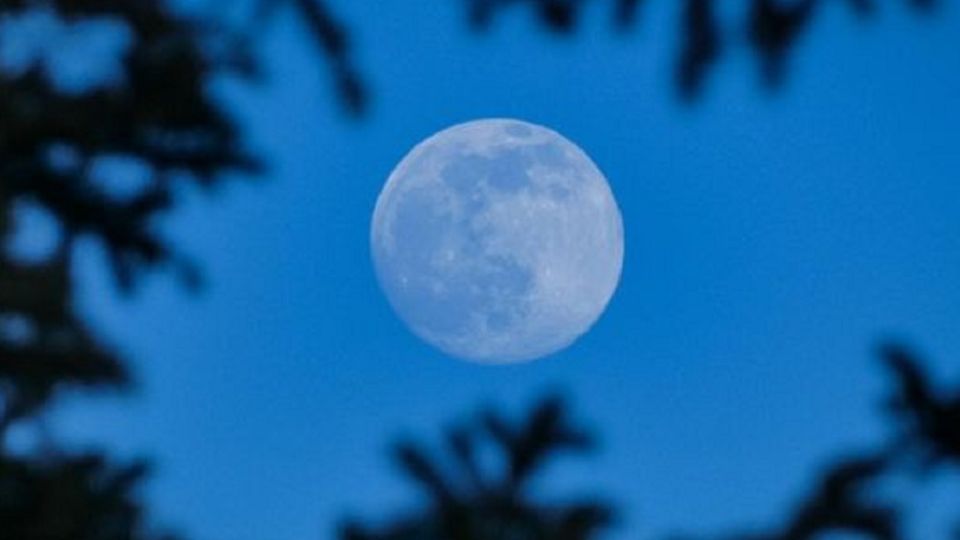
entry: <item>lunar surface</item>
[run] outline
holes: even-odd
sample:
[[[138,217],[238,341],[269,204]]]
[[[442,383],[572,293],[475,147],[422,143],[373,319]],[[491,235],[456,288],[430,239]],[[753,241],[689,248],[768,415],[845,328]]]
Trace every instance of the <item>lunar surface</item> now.
[[[499,363],[532,360],[563,349],[588,330],[603,312],[617,285],[621,271],[624,247],[621,215],[605,177],[588,156],[573,143],[547,128],[516,120],[488,119],[458,125],[437,133],[414,148],[392,172],[377,201],[372,221],[371,243],[375,272],[392,307],[413,333],[451,356],[482,362]]]

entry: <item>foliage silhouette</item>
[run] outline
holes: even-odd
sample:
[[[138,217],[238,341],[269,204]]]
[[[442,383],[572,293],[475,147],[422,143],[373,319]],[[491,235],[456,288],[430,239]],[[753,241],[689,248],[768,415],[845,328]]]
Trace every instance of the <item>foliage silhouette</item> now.
[[[878,540],[895,540],[907,538],[903,530],[906,510],[880,496],[882,481],[898,475],[912,476],[918,481],[925,481],[930,466],[940,464],[960,465],[960,453],[956,444],[960,423],[957,416],[960,409],[960,384],[951,393],[935,390],[923,362],[917,354],[901,344],[890,342],[879,347],[880,360],[892,375],[895,388],[885,401],[886,408],[893,411],[891,427],[894,431],[888,442],[875,449],[851,453],[819,472],[815,490],[800,502],[780,527],[766,533],[744,532],[719,537],[731,540],[817,540],[827,533],[857,533],[857,537]],[[912,462],[919,453],[927,467],[918,474]]]
[[[945,463],[960,465],[960,386],[952,393],[946,393],[936,388],[913,353],[898,345],[891,344],[883,347],[882,354],[886,363],[898,379],[898,390],[889,401],[889,407],[894,417],[902,426],[901,442],[907,450],[919,453],[928,467]]]
[[[744,7],[741,24],[725,28],[716,13],[722,3],[718,0],[682,0],[680,19],[680,45],[676,61],[676,83],[678,94],[684,101],[690,101],[701,95],[708,73],[720,58],[721,52],[731,44],[745,41],[758,60],[763,83],[771,90],[782,86],[790,55],[817,13],[828,0],[799,0],[795,1],[757,0],[735,4]],[[488,30],[499,12],[521,5],[531,8],[542,25],[555,32],[566,35],[573,33],[587,4],[607,4],[606,0],[463,0],[467,5],[470,23],[476,30]],[[610,0],[614,24],[619,29],[627,29],[636,23],[642,5],[647,3],[640,0]],[[877,0],[846,0],[846,4],[860,19],[873,15],[877,8]],[[917,13],[928,13],[936,7],[936,0],[903,0]],[[746,40],[740,39],[741,29],[746,29]]]
[[[365,112],[369,100],[368,90],[356,68],[352,63],[350,41],[346,27],[340,23],[323,0],[254,0],[255,5],[251,19],[253,23],[246,36],[247,40],[255,40],[265,26],[279,10],[285,6],[294,8],[306,27],[312,40],[326,57],[331,68],[342,106],[352,115],[360,115]]]
[[[740,533],[725,537],[731,540],[813,540],[826,533],[837,532],[858,533],[861,537],[879,540],[896,540],[902,537],[900,531],[900,512],[897,508],[871,500],[870,494],[873,485],[887,469],[888,463],[884,456],[857,456],[841,460],[821,472],[816,489],[803,500],[781,526],[773,532],[763,533]]]
[[[530,493],[530,484],[547,463],[557,454],[572,452],[582,453],[592,449],[593,440],[584,430],[569,423],[563,402],[553,395],[544,399],[533,408],[524,422],[514,425],[494,411],[487,411],[471,423],[450,430],[446,439],[452,467],[434,461],[423,448],[412,442],[400,442],[393,451],[400,469],[427,495],[430,502],[426,509],[383,526],[369,527],[352,520],[342,527],[340,537],[345,540],[431,540],[540,539],[581,540],[593,538],[612,524],[614,515],[609,505],[593,499],[583,499],[576,502],[554,503],[536,502]],[[500,466],[493,470],[484,467],[479,455],[486,450],[493,450]]]
[[[561,400],[550,396],[533,407],[526,421],[514,426],[489,410],[472,423],[448,431],[446,442],[450,456],[449,463],[432,458],[419,444],[403,441],[393,451],[402,472],[428,496],[429,504],[418,512],[371,526],[353,519],[339,530],[342,540],[437,540],[566,539],[592,538],[608,530],[616,513],[611,506],[592,500],[557,507],[532,502],[525,491],[550,457],[565,450],[582,452],[591,448],[591,439],[583,430],[569,426]],[[904,346],[891,343],[880,348],[880,357],[894,378],[894,388],[888,402],[893,404],[894,433],[889,442],[865,451],[851,452],[829,464],[813,478],[811,491],[802,497],[780,525],[766,530],[753,529],[716,536],[673,536],[673,540],[696,538],[718,538],[728,540],[818,540],[831,533],[847,533],[875,540],[903,540],[905,509],[881,496],[883,481],[898,475],[912,475],[920,482],[925,477],[913,475],[910,455],[920,451],[931,465],[942,462],[960,465],[957,438],[960,385],[952,392],[935,391],[919,357]],[[496,449],[501,469],[482,469],[477,450],[485,441]]]
[[[75,456],[60,456],[44,458],[17,459],[9,456],[0,456],[0,530],[6,540],[48,540],[59,539],[82,540],[178,540],[172,534],[153,531],[145,518],[145,511],[136,494],[137,486],[148,470],[143,462],[123,465],[108,462],[100,454],[84,454]]]
[[[139,275],[164,265],[173,268],[193,285],[199,280],[195,268],[156,232],[155,221],[175,206],[174,183],[185,176],[202,185],[213,185],[223,171],[256,169],[256,162],[241,148],[238,131],[206,89],[210,78],[221,71],[239,69],[238,57],[210,55],[212,40],[222,36],[200,24],[177,16],[163,2],[91,0],[49,2],[14,0],[0,6],[5,23],[45,11],[73,29],[86,20],[107,18],[123,25],[132,38],[122,57],[122,74],[105,86],[76,91],[60,87],[41,59],[0,70],[0,236],[4,241],[0,262],[0,536],[20,540],[105,540],[170,538],[151,531],[135,490],[146,471],[144,464],[120,465],[99,454],[74,454],[60,447],[47,432],[36,448],[17,454],[9,446],[9,432],[18,424],[41,426],[45,410],[60,391],[76,388],[126,388],[132,380],[123,360],[93,332],[76,312],[72,260],[77,240],[93,238],[105,249],[120,288],[130,291]],[[56,246],[47,257],[29,261],[8,247],[23,231],[21,213],[26,209],[42,212],[57,222]],[[97,164],[118,156],[146,168],[147,181],[135,194],[120,197],[105,188],[95,172]]]
[[[245,36],[213,20],[191,19],[177,13],[163,0],[8,0],[0,4],[0,21],[16,25],[17,18],[48,14],[72,31],[82,31],[81,22],[104,19],[120,24],[132,39],[120,58],[121,73],[107,83],[79,91],[61,86],[41,56],[26,64],[0,67],[0,239],[4,241],[0,254],[0,538],[16,540],[156,540],[172,538],[152,531],[136,490],[147,469],[143,463],[117,464],[100,453],[75,454],[61,447],[43,428],[43,417],[51,402],[66,389],[127,389],[133,380],[124,360],[93,332],[76,311],[72,260],[77,242],[87,237],[102,245],[121,291],[130,291],[142,275],[157,268],[172,268],[191,288],[201,284],[197,268],[157,232],[156,221],[176,208],[176,184],[189,182],[206,187],[220,183],[227,172],[255,173],[261,167],[243,147],[241,133],[209,89],[212,78],[227,74],[249,78],[256,74],[254,59],[244,44]],[[334,68],[346,106],[353,112],[361,111],[364,100],[349,64],[341,28],[319,4],[295,2]],[[41,212],[57,223],[56,246],[40,260],[22,257],[10,247],[24,231],[23,211]],[[119,194],[105,187],[109,184],[138,185],[130,166],[106,180],[98,176],[98,165],[118,158],[144,171],[145,180],[134,193]],[[19,425],[36,427],[44,439],[26,452],[14,453],[8,441],[11,430]],[[4,47],[19,46],[6,40]]]

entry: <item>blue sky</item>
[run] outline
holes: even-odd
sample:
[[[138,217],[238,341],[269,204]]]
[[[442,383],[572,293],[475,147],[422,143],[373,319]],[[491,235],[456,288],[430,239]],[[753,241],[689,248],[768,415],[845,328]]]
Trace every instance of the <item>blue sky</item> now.
[[[305,540],[331,536],[333,524],[346,513],[379,518],[418,499],[391,468],[384,449],[400,433],[436,438],[442,425],[489,402],[515,414],[547,389],[562,388],[571,396],[576,415],[597,430],[603,446],[592,458],[561,463],[547,486],[608,494],[625,512],[616,538],[650,537],[677,529],[711,532],[776,519],[805,488],[808,472],[841,452],[870,445],[884,435],[875,404],[885,382],[870,352],[882,335],[903,336],[929,354],[940,375],[960,377],[960,180],[960,55],[956,54],[960,14],[949,4],[934,19],[914,18],[891,1],[870,24],[861,24],[839,3],[828,5],[796,52],[785,91],[771,96],[758,87],[752,57],[732,46],[711,78],[704,99],[689,109],[676,103],[671,85],[677,26],[671,3],[653,3],[630,34],[610,32],[606,13],[591,10],[575,40],[550,36],[518,11],[482,37],[467,32],[459,2],[336,2],[332,6],[351,24],[358,62],[375,92],[370,116],[355,124],[339,113],[324,69],[291,16],[280,17],[262,44],[271,79],[257,88],[226,82],[219,88],[272,170],[263,180],[240,179],[212,194],[183,189],[184,207],[164,226],[168,234],[204,264],[211,286],[197,298],[184,293],[170,277],[155,276],[133,300],[117,296],[93,246],[82,260],[83,308],[119,348],[133,357],[141,386],[131,397],[70,400],[55,421],[72,440],[155,457],[158,471],[147,492],[161,517],[202,540]],[[417,341],[394,316],[377,285],[369,258],[369,222],[377,194],[394,164],[420,139],[453,123],[489,116],[519,118],[553,127],[580,145],[605,172],[623,213],[627,254],[620,288],[595,328],[565,352],[534,363],[507,367],[482,366],[453,360]]]

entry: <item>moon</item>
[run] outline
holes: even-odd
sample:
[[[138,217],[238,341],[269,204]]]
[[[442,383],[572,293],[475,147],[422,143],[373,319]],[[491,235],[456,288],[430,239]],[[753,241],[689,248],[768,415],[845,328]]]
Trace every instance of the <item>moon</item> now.
[[[376,275],[391,306],[416,336],[453,357],[485,363],[511,363],[537,359],[568,347],[597,321],[614,293],[621,274],[624,249],[622,217],[605,176],[578,146],[549,128],[513,119],[482,119],[454,126],[429,137],[412,149],[392,171],[376,202],[371,229],[371,249]]]

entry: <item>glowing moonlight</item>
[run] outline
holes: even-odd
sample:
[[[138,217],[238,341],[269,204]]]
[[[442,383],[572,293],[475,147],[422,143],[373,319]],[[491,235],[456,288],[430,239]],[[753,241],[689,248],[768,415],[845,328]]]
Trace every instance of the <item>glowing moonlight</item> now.
[[[584,333],[600,316],[616,288],[622,268],[623,235],[621,215],[604,176],[584,152],[566,138],[547,128],[515,120],[489,119],[457,125],[432,136],[414,148],[392,172],[377,201],[371,229],[372,254],[378,278],[393,308],[416,335],[450,355],[482,362],[514,362],[534,359],[563,349]]]

